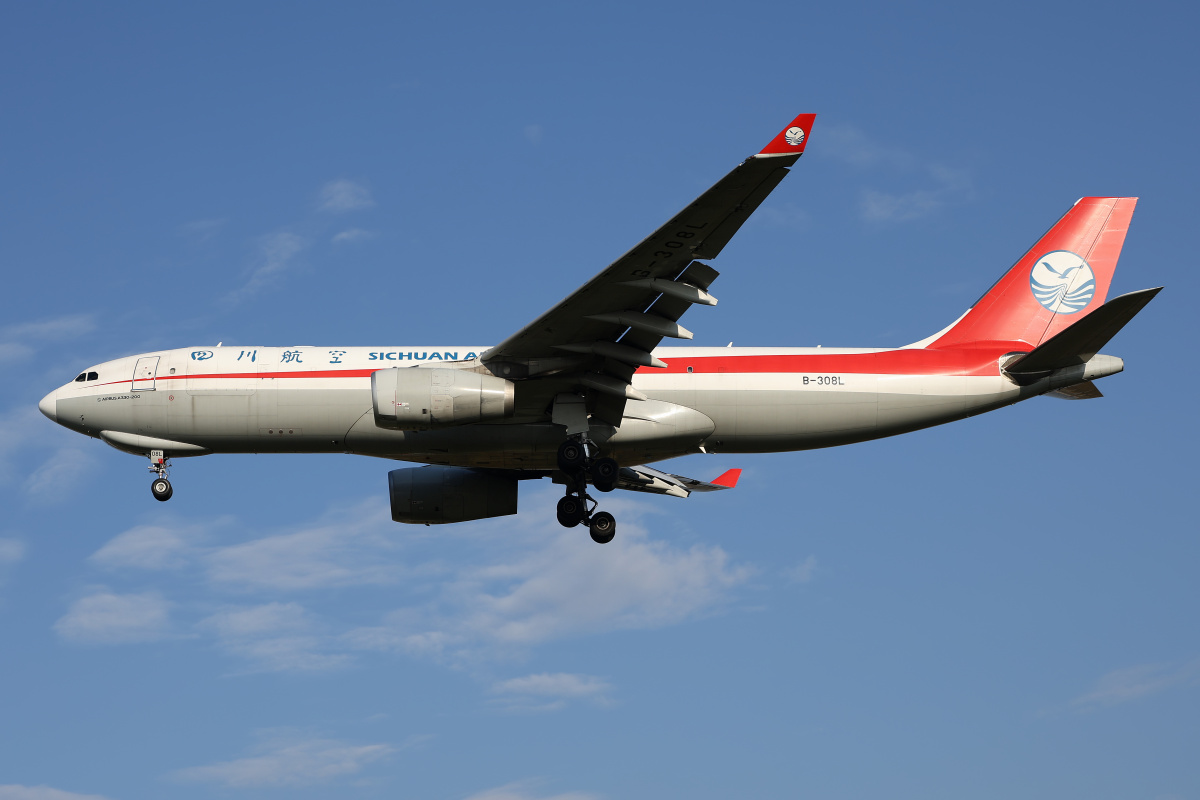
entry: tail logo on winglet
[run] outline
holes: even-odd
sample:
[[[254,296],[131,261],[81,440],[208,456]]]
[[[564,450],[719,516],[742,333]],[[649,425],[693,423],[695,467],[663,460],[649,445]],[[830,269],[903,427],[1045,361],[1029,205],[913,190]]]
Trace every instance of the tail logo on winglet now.
[[[1083,258],[1071,251],[1060,250],[1048,253],[1039,258],[1030,273],[1030,286],[1035,299],[1046,309],[1059,314],[1073,314],[1087,307],[1096,292],[1095,276],[1091,268]]]
[[[786,130],[785,135],[786,143],[792,146],[799,146],[803,141],[805,137],[805,133],[803,129],[797,126],[794,126]]]

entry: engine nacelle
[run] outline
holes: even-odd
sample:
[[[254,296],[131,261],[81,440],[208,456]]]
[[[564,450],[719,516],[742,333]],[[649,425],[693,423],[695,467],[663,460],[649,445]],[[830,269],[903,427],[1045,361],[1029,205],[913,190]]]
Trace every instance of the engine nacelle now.
[[[400,430],[425,430],[506,418],[514,413],[515,390],[513,382],[497,377],[464,370],[416,367],[383,369],[372,373],[372,394],[375,423],[378,427]]]
[[[518,482],[516,477],[508,474],[479,471],[464,468],[441,466],[427,466],[394,470],[388,473],[392,519],[398,522],[416,524],[436,524],[457,522],[516,514],[518,507]]]

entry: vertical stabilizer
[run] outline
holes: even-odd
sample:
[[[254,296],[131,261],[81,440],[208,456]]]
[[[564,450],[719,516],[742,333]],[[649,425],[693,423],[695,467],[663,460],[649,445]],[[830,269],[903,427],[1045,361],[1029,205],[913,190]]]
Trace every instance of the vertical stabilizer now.
[[[1034,347],[1070,326],[1104,304],[1137,199],[1112,197],[1086,197],[1081,199],[951,328],[927,346],[933,348],[954,347],[980,341],[1004,341],[1019,342]]]

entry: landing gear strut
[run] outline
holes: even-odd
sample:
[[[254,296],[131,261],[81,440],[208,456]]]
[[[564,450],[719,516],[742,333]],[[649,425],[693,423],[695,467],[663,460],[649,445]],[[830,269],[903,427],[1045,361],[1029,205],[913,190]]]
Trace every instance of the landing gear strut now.
[[[155,499],[162,502],[169,500],[173,494],[173,488],[168,478],[170,467],[170,463],[163,455],[162,451],[156,450],[151,452],[151,464],[148,469],[156,474],[151,486],[152,493]]]
[[[557,503],[557,520],[565,527],[573,527],[581,523],[588,527],[593,541],[603,544],[613,540],[616,530],[615,518],[608,512],[595,512],[597,502],[587,494],[588,477],[599,492],[611,492],[615,487],[619,471],[618,463],[612,458],[596,458],[588,453],[595,447],[583,434],[566,440],[559,448],[557,458],[559,469],[569,478],[567,494]]]

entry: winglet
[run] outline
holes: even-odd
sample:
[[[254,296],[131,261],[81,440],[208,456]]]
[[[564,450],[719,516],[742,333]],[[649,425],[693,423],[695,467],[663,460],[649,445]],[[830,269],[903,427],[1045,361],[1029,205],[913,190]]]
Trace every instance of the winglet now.
[[[816,114],[800,114],[766,146],[757,155],[797,155],[802,153],[808,141]]]
[[[735,488],[742,472],[741,468],[736,468],[728,470],[718,477],[711,481],[712,484],[728,488]]]

